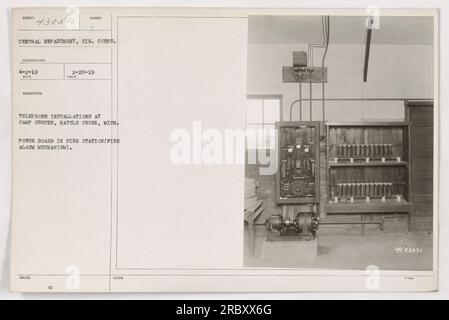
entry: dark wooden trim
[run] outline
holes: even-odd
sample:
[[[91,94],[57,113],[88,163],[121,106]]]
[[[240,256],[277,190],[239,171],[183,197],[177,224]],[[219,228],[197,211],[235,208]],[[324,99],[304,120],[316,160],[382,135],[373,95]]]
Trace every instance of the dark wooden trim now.
[[[337,203],[327,204],[326,210],[328,214],[334,214],[338,213],[342,214],[347,213],[385,213],[406,212],[410,212],[413,208],[412,204],[405,200],[398,202],[395,200],[388,200],[387,202],[383,203],[376,199],[375,201],[374,199],[369,203],[363,203],[363,201],[359,201],[359,203]]]
[[[370,48],[371,42],[372,29],[370,26],[367,30],[366,42],[365,51],[364,66],[363,77],[363,81],[366,82],[367,82],[367,77],[369,61]]]
[[[434,104],[433,100],[405,100],[405,107],[433,107],[434,105]]]
[[[385,121],[381,122],[377,121],[363,121],[359,122],[326,122],[326,126],[353,127],[406,127],[410,125],[410,124],[411,123],[402,121],[400,122],[391,122]]]

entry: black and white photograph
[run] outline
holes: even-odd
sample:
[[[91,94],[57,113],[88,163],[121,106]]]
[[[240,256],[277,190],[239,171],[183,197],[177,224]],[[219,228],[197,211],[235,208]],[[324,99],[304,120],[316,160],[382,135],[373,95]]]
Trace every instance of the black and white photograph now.
[[[179,3],[150,0],[125,1],[120,5],[106,1],[34,0],[34,5],[14,0],[0,2],[0,24],[0,133],[0,299],[130,299],[188,299],[203,301],[157,306],[178,317],[205,318],[243,316],[271,316],[279,313],[278,299],[375,299],[448,298],[448,181],[448,70],[449,3],[437,0],[430,2],[405,0],[399,5],[384,0],[366,1],[248,1],[228,3],[220,0]],[[263,302],[207,302],[220,298]]]
[[[245,267],[306,268],[361,270],[371,268],[382,270],[433,270],[433,237],[434,61],[434,17],[374,15],[370,17],[337,15],[309,16],[260,16],[248,18],[248,47],[246,120],[247,132],[245,179]]]

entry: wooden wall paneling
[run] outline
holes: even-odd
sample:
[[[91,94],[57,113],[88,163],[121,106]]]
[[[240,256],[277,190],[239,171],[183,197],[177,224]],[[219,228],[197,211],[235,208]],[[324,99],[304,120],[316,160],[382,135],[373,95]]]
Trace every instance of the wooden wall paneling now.
[[[419,223],[411,223],[417,229],[428,229],[432,225],[433,207],[433,142],[434,144],[433,127],[434,111],[432,103],[406,102],[405,107],[407,120],[411,122],[410,129],[410,191],[409,197],[416,207],[413,213],[414,218]]]

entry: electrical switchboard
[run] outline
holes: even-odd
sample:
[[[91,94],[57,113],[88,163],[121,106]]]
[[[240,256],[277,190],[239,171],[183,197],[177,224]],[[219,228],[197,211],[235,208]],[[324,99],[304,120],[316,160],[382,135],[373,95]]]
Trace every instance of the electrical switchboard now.
[[[319,195],[319,122],[279,122],[275,124],[278,131],[278,167],[276,181],[276,195],[278,203],[287,204],[313,204],[318,202]]]

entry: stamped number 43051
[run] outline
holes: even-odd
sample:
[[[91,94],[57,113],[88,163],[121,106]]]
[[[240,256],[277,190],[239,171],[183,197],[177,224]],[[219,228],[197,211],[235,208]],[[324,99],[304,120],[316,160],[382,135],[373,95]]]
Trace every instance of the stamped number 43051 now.
[[[423,249],[422,248],[418,248],[402,247],[395,247],[395,252],[398,253],[422,253],[423,251]]]

